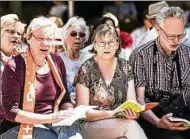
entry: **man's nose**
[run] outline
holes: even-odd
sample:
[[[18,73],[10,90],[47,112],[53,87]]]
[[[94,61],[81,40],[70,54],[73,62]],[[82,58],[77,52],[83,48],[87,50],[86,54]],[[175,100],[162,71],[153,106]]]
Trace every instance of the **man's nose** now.
[[[176,37],[174,40],[175,44],[181,44],[179,43],[183,40],[178,38],[180,37]]]

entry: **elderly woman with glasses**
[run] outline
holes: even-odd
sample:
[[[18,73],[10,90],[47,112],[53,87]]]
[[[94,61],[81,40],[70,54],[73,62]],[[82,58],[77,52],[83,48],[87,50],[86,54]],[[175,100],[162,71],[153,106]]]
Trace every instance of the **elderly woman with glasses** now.
[[[1,135],[2,139],[17,139],[33,139],[31,138],[39,139],[67,139],[72,136],[79,132],[78,126],[74,124],[70,127],[52,127],[51,123],[57,122],[71,115],[71,110],[73,106],[70,99],[66,85],[66,70],[63,62],[60,57],[49,53],[49,46],[54,43],[53,37],[54,39],[55,24],[49,19],[45,17],[41,16],[33,19],[29,25],[27,29],[26,35],[29,48],[27,52],[17,56],[10,60],[5,67],[2,78],[2,97],[6,120],[13,123],[20,123],[18,126],[14,127],[5,133]]]
[[[147,139],[142,129],[138,124],[135,119],[139,118],[137,114],[129,109],[124,112],[124,116],[121,118],[114,118],[114,109],[119,106],[128,99],[136,100],[133,77],[129,77],[130,68],[127,64],[126,60],[117,57],[121,48],[121,42],[116,30],[113,26],[106,24],[102,24],[95,30],[93,36],[92,35],[93,51],[96,55],[85,61],[80,68],[78,74],[75,79],[77,97],[76,102],[77,105],[97,105],[100,107],[96,110],[91,110],[87,111],[87,118],[88,122],[84,122],[82,129],[82,134],[85,139],[114,139],[118,138],[139,139]]]
[[[92,54],[88,52],[85,52],[81,51],[81,49],[88,40],[89,36],[89,28],[83,18],[77,17],[78,16],[70,18],[63,28],[63,40],[65,44],[66,50],[66,52],[59,53],[66,66],[67,78],[67,85],[68,89],[71,94],[70,94],[72,102],[75,103],[75,95],[76,93],[75,88],[73,85],[74,78],[78,70],[82,63],[92,56]]]

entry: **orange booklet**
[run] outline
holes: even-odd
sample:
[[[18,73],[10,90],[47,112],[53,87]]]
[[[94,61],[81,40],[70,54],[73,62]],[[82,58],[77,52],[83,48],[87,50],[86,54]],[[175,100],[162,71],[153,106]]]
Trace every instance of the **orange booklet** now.
[[[137,102],[133,100],[128,100],[126,101],[118,107],[115,109],[116,114],[118,112],[119,112],[123,111],[127,109],[130,109],[135,112],[138,113],[145,111],[150,110],[152,109],[158,105],[158,102],[153,102],[147,103],[144,105],[142,105]]]

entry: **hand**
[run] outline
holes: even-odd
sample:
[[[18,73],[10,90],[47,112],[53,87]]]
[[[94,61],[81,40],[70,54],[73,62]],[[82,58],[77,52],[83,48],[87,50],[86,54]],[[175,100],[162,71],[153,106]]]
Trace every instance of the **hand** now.
[[[73,115],[74,114],[73,109],[71,110],[62,110],[52,114],[52,123],[57,122],[58,122]]]
[[[180,131],[184,131],[188,129],[190,129],[190,127],[185,127],[183,126],[183,122],[171,122],[168,118],[172,116],[174,114],[170,113],[165,115],[158,121],[156,126],[159,128],[161,128],[171,130]]]
[[[125,109],[127,110],[123,111],[124,116],[128,119],[138,119],[140,115],[141,114],[137,113],[134,112],[130,109]]]

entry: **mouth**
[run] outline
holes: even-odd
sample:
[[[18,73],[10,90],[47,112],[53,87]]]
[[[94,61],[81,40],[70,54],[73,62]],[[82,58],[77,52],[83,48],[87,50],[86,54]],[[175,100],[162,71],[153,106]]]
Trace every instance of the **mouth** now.
[[[48,52],[48,49],[38,49],[42,52]]]
[[[76,42],[73,44],[77,45],[80,45],[80,42]]]
[[[172,48],[177,48],[179,46],[177,45],[171,45]]]
[[[112,52],[102,52],[105,54],[110,54]]]
[[[10,41],[13,45],[14,46],[15,46],[19,43],[15,40],[16,41],[12,40],[14,41]]]

